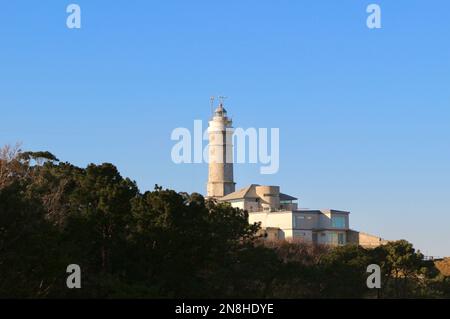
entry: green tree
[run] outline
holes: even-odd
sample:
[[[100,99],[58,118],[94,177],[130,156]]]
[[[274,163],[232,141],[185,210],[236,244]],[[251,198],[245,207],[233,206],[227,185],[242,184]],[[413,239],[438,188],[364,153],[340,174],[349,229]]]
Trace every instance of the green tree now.
[[[58,234],[45,219],[45,211],[38,200],[25,196],[24,187],[18,183],[13,183],[8,186],[0,189],[0,297],[14,297],[18,298],[33,297],[49,297],[52,290],[62,279],[62,270],[64,266],[61,262],[60,253],[57,246]]]
[[[382,298],[444,297],[449,295],[449,282],[443,274],[438,274],[433,262],[423,260],[423,255],[406,241],[392,242],[372,250],[355,246],[333,247],[283,242],[272,243],[263,240],[259,234],[259,225],[249,225],[247,213],[228,204],[207,200],[200,194],[178,193],[156,185],[154,190],[142,194],[138,189],[136,183],[122,176],[114,165],[106,163],[100,165],[90,164],[85,169],[60,161],[50,152],[23,152],[18,147],[0,149],[0,297],[77,298],[165,298],[169,297],[188,298],[361,298],[374,296],[366,287],[367,266],[374,263],[382,266],[383,278]],[[66,286],[66,267],[70,264],[81,265],[83,290],[69,290]]]
[[[414,249],[413,245],[405,240],[390,242],[385,245],[375,248],[372,253],[373,258],[381,267],[383,275],[382,290],[383,297],[394,298],[405,298],[426,297],[428,293],[427,287],[429,280],[437,276],[438,272],[433,263],[429,261],[425,261],[422,254]]]

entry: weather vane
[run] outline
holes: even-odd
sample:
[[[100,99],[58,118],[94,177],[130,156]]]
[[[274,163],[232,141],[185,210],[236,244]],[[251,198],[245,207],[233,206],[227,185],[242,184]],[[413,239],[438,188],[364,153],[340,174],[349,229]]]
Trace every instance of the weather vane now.
[[[212,96],[210,98],[211,114],[215,113],[214,112],[214,102],[215,98],[216,97]]]
[[[219,96],[218,98],[220,102],[220,104],[224,105],[222,104],[224,104],[224,100],[228,98],[225,96]]]

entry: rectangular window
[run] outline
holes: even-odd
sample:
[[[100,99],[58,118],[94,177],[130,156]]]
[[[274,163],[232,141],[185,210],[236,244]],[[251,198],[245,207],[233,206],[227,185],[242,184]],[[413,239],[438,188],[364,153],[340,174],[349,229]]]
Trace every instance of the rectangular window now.
[[[338,244],[338,234],[336,233],[328,233],[328,244],[334,245]]]
[[[345,245],[345,234],[343,233],[331,232],[329,233],[328,234],[328,239],[327,237],[328,244],[335,245]]]
[[[317,243],[318,241],[318,234],[317,233],[313,233],[312,236],[313,243]]]
[[[302,238],[306,236],[306,233],[301,231],[294,231],[294,237],[302,237]]]
[[[345,216],[332,216],[332,227],[335,228],[346,228],[346,223]]]
[[[302,228],[302,221],[304,220],[304,216],[297,216],[295,219],[295,227],[298,228]]]
[[[338,236],[338,245],[345,245],[345,237],[344,233],[339,233]]]

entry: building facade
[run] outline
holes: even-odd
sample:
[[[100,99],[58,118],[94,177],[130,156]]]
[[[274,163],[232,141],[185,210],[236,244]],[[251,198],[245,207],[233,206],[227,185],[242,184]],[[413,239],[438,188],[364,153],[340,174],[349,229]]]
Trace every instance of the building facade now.
[[[279,186],[262,186],[254,184],[217,200],[230,203],[234,207],[246,210],[249,215],[249,223],[260,223],[261,227],[264,231],[268,240],[288,240],[320,244],[339,245],[344,245],[348,242],[349,222],[349,212],[329,209],[323,210],[299,209],[297,202],[297,198],[281,193]]]
[[[267,240],[285,240],[328,245],[345,245],[351,243],[369,247],[374,247],[386,243],[381,238],[356,231],[350,229],[349,216],[351,212],[331,209],[303,209],[298,207],[297,198],[280,192],[280,186],[264,186],[253,184],[236,192],[233,173],[233,136],[232,121],[228,118],[226,110],[221,103],[214,113],[213,117],[209,124],[208,132],[209,138],[209,170],[207,188],[207,197],[215,199],[220,202],[228,202],[234,207],[246,210],[249,215],[249,223],[260,223],[263,232]]]

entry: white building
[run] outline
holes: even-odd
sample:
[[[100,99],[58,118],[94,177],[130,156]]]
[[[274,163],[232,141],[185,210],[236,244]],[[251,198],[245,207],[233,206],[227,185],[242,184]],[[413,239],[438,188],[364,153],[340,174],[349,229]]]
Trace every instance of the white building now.
[[[250,185],[250,186],[230,194],[219,199],[219,201],[229,202],[234,207],[240,208],[249,211],[249,223],[261,223],[261,227],[266,231],[268,240],[288,239],[292,240],[322,244],[343,245],[347,243],[347,233],[349,230],[349,212],[328,209],[322,210],[298,209],[297,198],[281,193],[279,186],[270,186]]]
[[[349,212],[345,211],[329,209],[312,210],[298,208],[297,198],[281,193],[279,186],[262,186],[253,184],[236,192],[233,173],[233,151],[232,137],[233,133],[232,122],[228,117],[225,109],[221,103],[209,123],[209,153],[210,159],[207,192],[209,198],[214,198],[222,202],[229,202],[232,206],[246,210],[249,215],[249,223],[261,223],[261,228],[265,232],[267,240],[286,240],[307,242],[319,244],[342,245],[353,243],[373,247],[385,243],[381,238],[351,230],[349,226]]]

